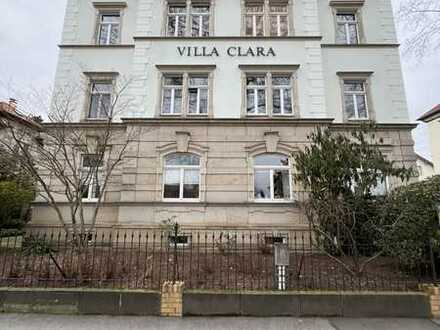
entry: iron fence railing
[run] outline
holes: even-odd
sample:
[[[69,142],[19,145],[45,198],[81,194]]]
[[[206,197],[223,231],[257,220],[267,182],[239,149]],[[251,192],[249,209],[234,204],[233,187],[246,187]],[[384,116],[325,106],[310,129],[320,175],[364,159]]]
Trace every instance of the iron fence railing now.
[[[159,289],[165,280],[180,280],[185,282],[185,287],[191,289],[247,290],[315,290],[336,291],[347,290],[390,291],[410,291],[419,290],[419,284],[433,282],[433,272],[431,262],[421,262],[418,267],[409,269],[402,266],[397,259],[382,255],[371,260],[374,253],[373,246],[358,247],[359,253],[358,257],[334,255],[317,248],[313,242],[313,234],[307,230],[282,230],[275,232],[226,230],[222,229],[206,231],[182,228],[178,233],[156,229],[131,229],[117,230],[105,228],[97,229],[82,239],[55,227],[28,231],[22,236],[0,238],[0,285],[19,287],[82,287],[105,288]],[[274,251],[281,247],[287,250],[284,262],[288,265],[276,268]],[[363,271],[358,272],[360,264]]]

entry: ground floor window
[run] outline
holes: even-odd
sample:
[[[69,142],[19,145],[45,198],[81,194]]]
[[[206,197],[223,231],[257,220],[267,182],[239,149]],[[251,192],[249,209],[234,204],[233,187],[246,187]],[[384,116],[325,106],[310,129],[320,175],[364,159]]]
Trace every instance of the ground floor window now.
[[[254,196],[255,200],[264,201],[275,201],[290,200],[292,195],[291,188],[291,173],[289,157],[281,154],[262,154],[254,158]]]
[[[194,154],[188,153],[175,153],[167,156],[165,159],[164,184],[163,189],[163,195],[164,199],[173,200],[198,200],[200,193],[199,191],[200,187],[200,157]]]

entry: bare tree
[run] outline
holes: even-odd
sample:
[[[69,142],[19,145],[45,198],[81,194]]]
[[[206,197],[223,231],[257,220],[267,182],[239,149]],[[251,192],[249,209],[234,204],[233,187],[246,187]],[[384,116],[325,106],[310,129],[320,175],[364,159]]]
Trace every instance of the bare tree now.
[[[47,122],[41,125],[42,129],[37,132],[34,127],[19,124],[6,118],[0,118],[0,124],[8,137],[0,140],[0,149],[3,155],[15,161],[35,181],[39,198],[47,203],[55,212],[59,223],[68,234],[72,234],[79,245],[83,245],[89,235],[95,228],[99,212],[105,200],[105,193],[111,182],[114,174],[124,161],[124,156],[136,135],[136,130],[128,131],[125,125],[112,120],[131,106],[131,100],[124,95],[131,80],[126,80],[116,87],[111,100],[98,99],[99,105],[106,115],[98,121],[81,123],[77,120],[82,106],[77,101],[84,91],[83,86],[65,87],[54,92]]]
[[[419,59],[433,52],[437,51],[440,47],[440,1],[436,0],[400,0],[398,11],[398,22],[405,32],[405,38],[403,44],[403,51],[406,55],[415,57]]]

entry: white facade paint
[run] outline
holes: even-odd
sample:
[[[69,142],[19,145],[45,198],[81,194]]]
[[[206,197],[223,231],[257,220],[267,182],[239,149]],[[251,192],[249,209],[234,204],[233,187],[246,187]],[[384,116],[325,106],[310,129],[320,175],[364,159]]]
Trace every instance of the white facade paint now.
[[[137,0],[115,1],[69,0],[54,88],[78,87],[75,98],[78,122],[94,123],[86,118],[89,97],[89,74],[117,73],[116,85],[131,81],[124,97],[132,103],[114,120],[123,122],[127,129],[140,126],[142,131],[133,144],[104,195],[105,204],[99,215],[99,224],[129,226],[156,225],[169,217],[177,216],[180,223],[193,226],[279,227],[306,226],[300,209],[292,200],[263,202],[255,200],[253,158],[262,153],[278,153],[289,155],[308,143],[307,137],[317,125],[329,126],[334,129],[345,130],[347,122],[343,109],[343,92],[341,80],[345,75],[366,77],[367,100],[372,119],[380,125],[378,133],[385,141],[384,152],[390,159],[406,166],[416,163],[402,77],[390,0],[289,0],[290,31],[288,37],[244,37],[243,10],[246,0],[211,0],[213,32],[208,38],[165,37],[167,6],[165,0]],[[208,118],[193,120],[187,116],[164,119],[160,114],[161,96],[161,71],[165,68],[178,71],[211,69],[211,110]],[[284,70],[295,72],[293,86],[296,115],[275,119],[271,115],[259,118],[247,117],[244,108],[245,71],[251,69],[259,71]],[[200,179],[200,200],[196,202],[170,203],[163,199],[164,155],[183,150],[197,154],[201,158]],[[96,46],[98,7],[122,4],[120,45]],[[359,45],[336,45],[335,12],[339,9],[357,10],[359,22]],[[46,204],[35,205],[34,223],[46,224],[54,216]],[[240,46],[244,51],[263,47],[267,56],[228,56],[230,46],[235,55]],[[182,47],[196,47],[212,54],[214,46],[219,56],[186,56]],[[271,48],[276,56],[269,53]]]
[[[370,0],[360,7],[360,31],[363,47],[337,47],[321,48],[321,44],[335,44],[335,7],[330,6],[328,0],[294,0],[290,9],[294,29],[290,32],[293,37],[322,36],[322,40],[316,39],[283,39],[271,38],[251,39],[237,39],[242,33],[241,1],[235,0],[214,1],[214,36],[226,38],[186,39],[133,39],[133,37],[159,37],[165,35],[166,6],[164,1],[142,0],[129,0],[122,13],[121,45],[133,45],[134,48],[111,48],[105,47],[75,48],[67,47],[61,49],[56,79],[56,86],[78,81],[84,71],[104,72],[114,71],[126,79],[133,79],[128,95],[136,100],[136,106],[131,108],[130,113],[124,113],[121,117],[154,117],[159,103],[158,94],[160,83],[156,64],[188,65],[215,64],[214,77],[214,118],[239,118],[241,114],[241,96],[242,82],[240,78],[241,71],[238,66],[244,64],[264,65],[277,64],[300,65],[297,73],[298,101],[301,118],[335,118],[337,123],[343,120],[340,78],[335,74],[340,71],[371,71],[371,105],[376,114],[376,120],[381,123],[405,123],[409,121],[398,51],[394,45],[396,38],[390,0]],[[62,41],[62,45],[93,45],[96,33],[97,11],[90,0],[70,0],[68,4]],[[255,47],[273,47],[277,57],[230,57],[223,54],[228,46]],[[222,54],[219,58],[199,57],[181,57],[177,50],[178,46],[217,47]]]

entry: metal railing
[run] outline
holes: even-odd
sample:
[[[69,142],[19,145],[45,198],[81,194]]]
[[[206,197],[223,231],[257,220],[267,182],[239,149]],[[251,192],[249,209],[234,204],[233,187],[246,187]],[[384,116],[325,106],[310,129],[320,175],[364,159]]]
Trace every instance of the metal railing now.
[[[423,263],[416,269],[406,269],[395,258],[380,256],[367,263],[362,272],[356,272],[356,265],[370,259],[373,247],[368,246],[358,247],[361,252],[357,257],[332,255],[315,247],[312,233],[307,230],[282,230],[273,232],[242,230],[207,230],[181,229],[177,234],[159,229],[130,229],[118,230],[106,228],[99,228],[81,239],[58,228],[46,229],[30,230],[21,237],[5,237],[0,239],[0,285],[19,287],[82,287],[105,288],[159,289],[164,281],[184,281],[187,289],[252,290],[314,290],[337,291],[359,290],[364,291],[419,291],[419,284],[433,281],[429,262]],[[276,267],[274,253],[277,246],[284,246],[287,250],[287,267]]]

